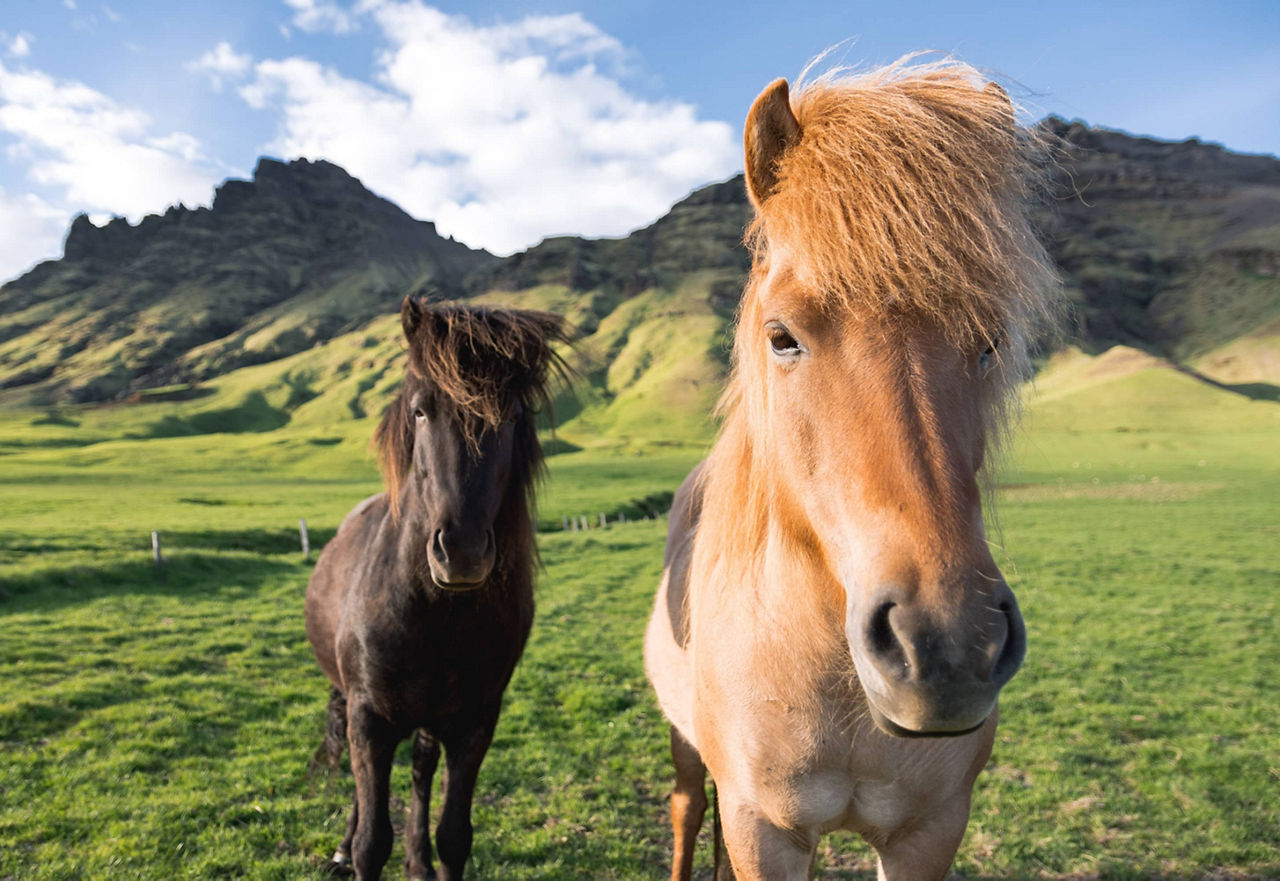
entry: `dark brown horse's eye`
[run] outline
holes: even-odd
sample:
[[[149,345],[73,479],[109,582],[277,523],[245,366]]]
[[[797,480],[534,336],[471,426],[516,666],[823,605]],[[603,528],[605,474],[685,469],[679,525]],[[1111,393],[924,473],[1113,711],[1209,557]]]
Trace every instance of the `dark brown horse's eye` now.
[[[991,342],[979,356],[979,367],[984,375],[991,370],[994,365],[997,350],[1000,344],[1000,340],[998,339]]]
[[[426,414],[424,410],[420,407],[416,408],[413,413],[415,420],[422,420],[426,418]]]
[[[787,329],[779,324],[770,324],[767,329],[771,349],[775,355],[786,357],[793,357],[799,355],[802,351],[799,343]]]

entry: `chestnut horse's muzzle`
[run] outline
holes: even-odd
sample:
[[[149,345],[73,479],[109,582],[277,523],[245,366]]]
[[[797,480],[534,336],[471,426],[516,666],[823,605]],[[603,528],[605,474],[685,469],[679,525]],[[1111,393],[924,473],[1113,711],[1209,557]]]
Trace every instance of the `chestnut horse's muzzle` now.
[[[854,662],[867,698],[871,717],[882,731],[897,736],[959,736],[980,727],[994,709],[1001,687],[1017,673],[1026,652],[1025,628],[1013,592],[1001,580],[993,591],[973,592],[967,602],[944,618],[920,602],[912,593],[892,584],[881,589],[847,630]]]

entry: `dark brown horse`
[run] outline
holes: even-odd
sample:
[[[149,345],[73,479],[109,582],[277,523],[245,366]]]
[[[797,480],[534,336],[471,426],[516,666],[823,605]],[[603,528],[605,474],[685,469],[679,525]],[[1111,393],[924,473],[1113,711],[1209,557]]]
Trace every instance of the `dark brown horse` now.
[[[338,868],[352,865],[358,878],[378,878],[391,850],[393,834],[388,805],[391,765],[398,742],[413,734],[413,793],[406,833],[406,874],[411,879],[436,878],[429,832],[429,794],[442,746],[447,769],[442,816],[435,833],[442,879],[460,879],[472,846],[471,802],[478,772],[493,735],[504,690],[525,645],[533,617],[532,577],[536,559],[531,493],[543,461],[533,418],[546,399],[548,379],[564,367],[550,344],[567,339],[563,319],[548,313],[423,304],[409,297],[402,306],[402,324],[408,343],[408,367],[403,387],[374,434],[387,491],[362,502],[348,515],[320,558],[306,592],[306,629],[318,661],[333,684],[326,738],[316,756],[336,765],[347,742],[356,792],[345,835],[333,858]]]

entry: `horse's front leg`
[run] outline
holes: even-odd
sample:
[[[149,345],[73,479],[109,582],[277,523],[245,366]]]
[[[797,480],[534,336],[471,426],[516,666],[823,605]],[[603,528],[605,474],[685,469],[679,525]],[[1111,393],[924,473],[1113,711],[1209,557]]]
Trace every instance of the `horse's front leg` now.
[[[696,750],[679,732],[675,727],[670,727],[671,753],[675,770],[676,779],[670,802],[671,818],[674,835],[672,881],[690,881],[696,840],[704,818],[707,802],[705,788],[706,768]]]
[[[410,812],[405,834],[405,872],[409,881],[422,881],[436,876],[432,860],[432,852],[430,836],[430,801],[431,789],[440,754],[440,743],[424,730],[418,730],[413,746],[412,797]]]
[[[445,740],[446,773],[441,820],[436,831],[436,844],[441,866],[440,881],[458,881],[462,879],[466,862],[472,850],[473,830],[471,819],[472,801],[480,767],[490,745],[496,723],[496,718],[459,737]]]
[[[734,792],[718,788],[718,793],[724,839],[735,877],[741,881],[806,881],[811,875],[818,837],[815,830],[784,829],[774,825],[753,805],[740,800]]]
[[[393,726],[366,703],[352,696],[348,705],[348,737],[351,766],[355,784],[354,836],[351,842],[351,855],[357,879],[377,879],[391,852],[393,835],[388,805],[391,768],[397,739]]]
[[[966,791],[939,807],[911,827],[889,834],[883,843],[874,843],[879,859],[878,881],[941,881],[946,878],[963,838],[970,812],[970,792]]]

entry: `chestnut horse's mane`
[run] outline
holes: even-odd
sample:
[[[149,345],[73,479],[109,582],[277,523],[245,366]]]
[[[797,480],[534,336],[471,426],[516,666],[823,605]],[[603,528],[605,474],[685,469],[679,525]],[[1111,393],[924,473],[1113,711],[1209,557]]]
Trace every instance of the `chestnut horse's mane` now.
[[[1050,152],[1037,135],[1018,126],[1008,96],[969,66],[952,60],[916,65],[909,57],[887,67],[855,75],[837,71],[797,87],[789,100],[801,134],[774,165],[776,184],[764,198],[746,235],[754,263],[740,309],[732,374],[718,408],[724,422],[711,467],[703,471],[708,501],[720,514],[704,517],[700,531],[715,531],[729,558],[745,562],[760,552],[771,505],[767,419],[755,394],[765,367],[766,349],[740,328],[760,326],[758,288],[769,274],[771,250],[784,250],[797,279],[794,290],[815,308],[846,321],[880,319],[905,328],[928,326],[957,348],[977,355],[990,345],[1000,367],[984,387],[982,407],[991,459],[996,458],[1018,404],[1017,386],[1030,375],[1029,343],[1056,330],[1059,304],[1056,274],[1032,226],[1028,209],[1041,192]],[[985,482],[990,489],[992,469],[987,467]]]
[[[835,71],[798,86],[790,98],[801,136],[776,162],[777,185],[759,206],[746,235],[754,265],[741,308],[750,309],[754,289],[768,273],[771,247],[785,247],[800,288],[818,309],[850,318],[892,315],[908,322],[924,318],[960,348],[995,346],[1003,367],[1000,393],[992,399],[993,426],[1003,427],[1014,391],[1029,369],[1028,342],[1056,328],[1059,306],[1056,274],[1032,226],[1028,209],[1041,192],[1049,151],[1039,135],[1018,126],[1007,94],[969,65],[950,60],[912,65],[910,56],[892,65],[858,75]],[[758,346],[735,347],[736,368],[720,407],[723,414],[733,412],[754,370],[749,362],[762,356]]]
[[[543,462],[534,427],[534,414],[550,407],[550,385],[554,379],[569,380],[570,369],[552,345],[569,342],[570,328],[562,316],[547,312],[421,302],[410,298],[405,305],[408,352],[408,375],[431,389],[440,404],[452,410],[457,424],[474,450],[484,432],[495,428],[511,416],[511,406],[518,402],[523,412],[517,422],[515,460],[521,463],[527,491]],[[372,440],[392,507],[396,509],[400,488],[413,462],[414,422],[406,383],[383,415]]]
[[[1050,315],[1054,272],[1030,224],[1026,208],[1039,189],[1046,154],[1036,136],[1017,125],[1008,95],[970,66],[952,60],[912,65],[910,56],[890,66],[854,76],[836,71],[797,87],[790,101],[801,131],[800,139],[777,162],[777,187],[760,208],[747,236],[758,267],[768,261],[768,241],[786,243],[803,285],[829,308],[876,314],[890,309],[929,317],[956,342],[968,344],[1030,333]]]

